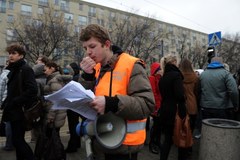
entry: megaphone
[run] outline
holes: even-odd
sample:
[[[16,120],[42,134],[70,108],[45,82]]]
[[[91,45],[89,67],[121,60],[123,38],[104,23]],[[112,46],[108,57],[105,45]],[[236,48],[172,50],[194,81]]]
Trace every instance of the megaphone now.
[[[98,116],[95,121],[89,121],[87,120],[78,124],[76,128],[76,131],[78,135],[82,135],[95,136],[98,142],[104,147],[108,149],[114,149],[120,146],[122,143],[125,137],[127,130],[126,121],[110,112],[109,113],[102,115]]]

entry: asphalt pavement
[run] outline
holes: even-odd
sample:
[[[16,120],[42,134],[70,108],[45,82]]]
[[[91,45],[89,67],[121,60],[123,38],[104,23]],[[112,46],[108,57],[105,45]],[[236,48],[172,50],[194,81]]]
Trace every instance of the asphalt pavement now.
[[[5,151],[1,148],[3,148],[5,143],[5,139],[4,137],[0,137],[0,160],[16,160],[15,155],[15,151]],[[138,160],[159,160],[159,154],[154,154],[150,152],[149,153],[148,145],[145,145],[142,151],[139,153]],[[86,160],[86,154],[85,145],[83,141],[82,142],[82,148],[78,149],[79,150],[75,153],[67,154],[67,160]],[[66,125],[61,130],[61,139],[65,147],[67,146],[67,143],[69,139],[69,135],[68,132]],[[199,140],[196,140],[195,138],[195,144],[194,142],[192,157],[188,160],[197,160],[198,158]],[[177,148],[174,146],[172,146],[168,160],[177,160]],[[27,132],[25,138],[28,143],[31,147],[33,150],[35,146],[35,143],[31,143],[30,140],[30,132]]]
[[[4,148],[6,138],[4,137],[0,137],[0,160],[16,160],[15,154],[15,150],[11,151],[7,151],[3,150],[3,146]],[[148,147],[147,143],[142,150],[140,152],[138,158],[138,160],[158,160],[160,159],[160,155],[151,153],[148,148]],[[77,152],[73,153],[67,154],[67,160],[86,160],[86,153],[85,144],[83,140],[81,146],[82,146]],[[67,120],[65,124],[61,129],[60,132],[61,139],[64,146],[66,149],[69,138],[68,125]],[[188,159],[191,160],[198,160],[199,140],[200,139],[194,139],[194,142],[192,156]],[[168,160],[177,160],[177,148],[173,145],[170,152]],[[30,140],[31,139],[30,135],[30,131],[29,131],[25,133],[25,138],[27,142],[31,147],[34,151],[35,145],[35,143],[31,143]],[[1,117],[1,109],[0,111],[0,119]],[[149,135],[148,137],[147,141],[148,143]]]

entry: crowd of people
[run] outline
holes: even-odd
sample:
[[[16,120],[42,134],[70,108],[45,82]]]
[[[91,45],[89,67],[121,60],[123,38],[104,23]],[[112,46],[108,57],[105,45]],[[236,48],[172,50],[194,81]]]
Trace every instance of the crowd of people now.
[[[59,90],[66,84],[72,80],[80,83],[87,89],[91,89],[96,96],[90,104],[93,109],[101,116],[110,112],[126,121],[127,128],[125,137],[121,145],[116,148],[108,148],[103,146],[94,138],[91,139],[94,160],[137,160],[139,151],[143,148],[147,136],[146,131],[149,127],[150,121],[154,121],[149,130],[150,134],[149,150],[155,154],[160,154],[160,160],[167,160],[173,143],[173,132],[175,120],[175,116],[177,111],[182,119],[188,114],[190,118],[190,122],[192,133],[195,129],[201,132],[201,123],[202,119],[211,118],[219,118],[235,120],[239,120],[239,108],[240,72],[234,76],[226,69],[221,57],[213,57],[202,73],[196,73],[190,60],[186,59],[179,60],[177,56],[172,54],[167,54],[158,62],[151,63],[149,77],[146,71],[146,63],[140,59],[132,56],[122,51],[120,47],[113,45],[108,32],[106,28],[95,24],[90,24],[80,32],[80,39],[86,55],[79,64],[75,62],[69,64],[63,69],[56,63],[44,56],[39,56],[35,64],[32,68],[26,63],[25,58],[26,53],[24,47],[19,44],[15,44],[9,45],[6,49],[9,56],[6,66],[1,75],[0,84],[1,108],[3,111],[2,121],[6,124],[6,140],[5,150],[16,150],[16,160],[35,160],[34,152],[24,138],[25,133],[24,114],[22,107],[31,105],[38,96],[44,100],[44,96],[55,92]],[[81,137],[75,131],[80,119],[85,122],[85,117],[71,110],[60,110],[52,109],[53,103],[49,101],[44,101],[44,116],[42,117],[40,125],[36,125],[31,131],[31,142],[36,144],[42,127],[47,125],[46,134],[50,138],[53,128],[60,137],[59,131],[67,118],[70,137],[65,152],[70,153],[76,152],[81,146]],[[178,147],[178,160],[186,160],[192,155],[192,147],[184,148]]]

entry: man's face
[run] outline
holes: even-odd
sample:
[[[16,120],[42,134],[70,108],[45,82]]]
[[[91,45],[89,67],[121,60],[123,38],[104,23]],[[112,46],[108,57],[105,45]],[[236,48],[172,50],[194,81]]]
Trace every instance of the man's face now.
[[[21,55],[17,52],[15,51],[11,53],[9,53],[9,63],[13,63],[23,58],[23,55]]]
[[[103,62],[106,57],[106,51],[109,50],[108,44],[107,46],[106,44],[102,45],[96,38],[93,37],[87,41],[83,42],[83,48],[84,48],[86,52],[86,56],[88,56],[92,59],[97,63],[99,63]]]

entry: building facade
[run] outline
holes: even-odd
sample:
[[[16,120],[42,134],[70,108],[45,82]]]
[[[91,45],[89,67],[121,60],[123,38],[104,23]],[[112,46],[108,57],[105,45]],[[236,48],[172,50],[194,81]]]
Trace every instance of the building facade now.
[[[52,6],[55,10],[59,11],[64,14],[64,18],[65,22],[73,24],[76,34],[79,34],[82,28],[87,25],[92,23],[96,23],[108,28],[110,31],[114,24],[110,21],[115,18],[125,17],[131,13],[121,11],[116,9],[103,6],[79,0],[0,0],[0,37],[1,41],[0,46],[0,66],[4,65],[7,57],[6,56],[5,49],[8,44],[15,40],[16,35],[10,24],[20,15],[29,16],[29,20],[30,19],[38,14],[43,14],[45,8]],[[159,51],[154,54],[158,55],[160,51],[161,56],[167,53],[179,54],[185,51],[189,52],[189,50],[197,45],[201,48],[207,48],[208,38],[207,34],[172,24],[153,19],[157,25],[155,25],[155,29],[159,31],[165,32],[167,36],[164,36],[161,40]],[[59,61],[63,66],[72,61],[69,56],[65,56]],[[136,14],[131,14],[131,19],[145,19],[147,18]],[[157,32],[152,34],[158,34]]]

